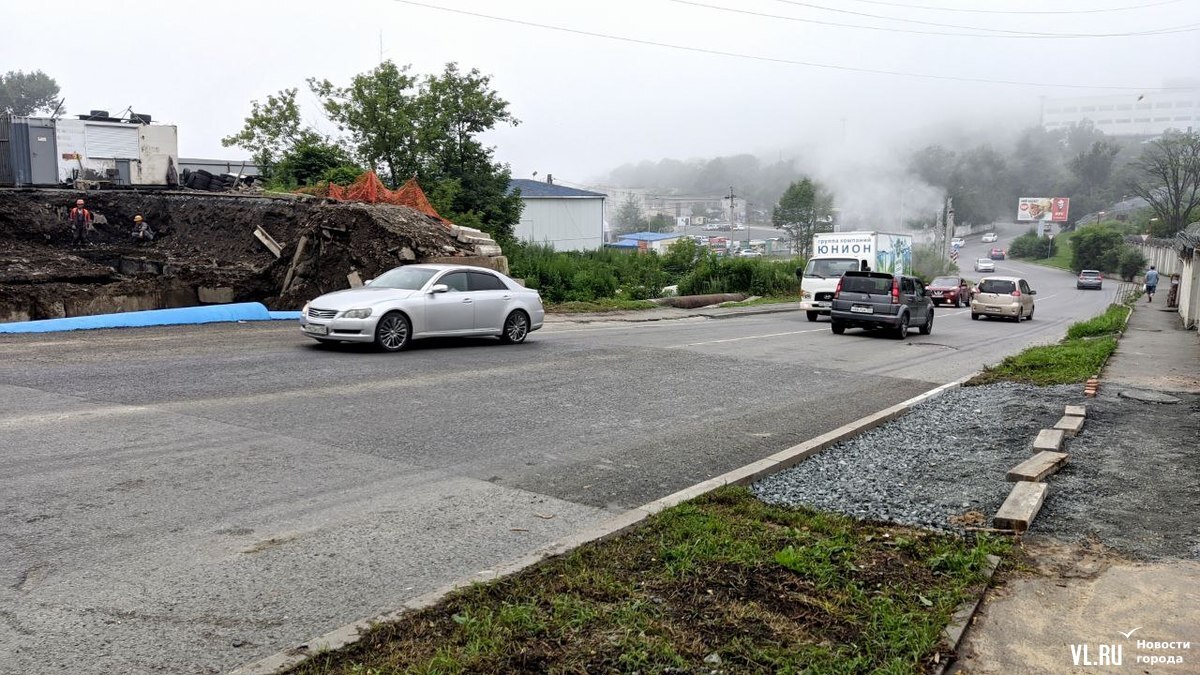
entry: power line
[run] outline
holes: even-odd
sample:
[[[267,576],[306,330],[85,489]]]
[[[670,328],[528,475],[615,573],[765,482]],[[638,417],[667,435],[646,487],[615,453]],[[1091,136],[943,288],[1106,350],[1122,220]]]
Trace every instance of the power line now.
[[[1191,87],[1153,87],[1106,85],[1086,85],[1071,83],[1049,83],[939,75],[885,70],[754,55],[652,41],[545,24],[428,4],[411,0],[392,0],[397,3],[456,14],[577,35],[581,35],[639,45],[659,47],[681,51],[763,62],[849,72],[948,81],[1063,89],[1134,91],[1154,91],[1191,90]]]
[[[1063,33],[1043,33],[986,28],[906,19],[838,9],[792,0],[775,0],[787,4],[871,18],[962,30],[983,31],[975,33],[961,33],[938,31],[928,31],[902,28],[843,23],[814,19],[772,14],[727,7],[688,0],[668,0],[675,3],[720,11],[760,17],[846,28],[894,33],[985,38],[1032,39],[1110,38],[1119,37],[1133,37],[1195,31],[1200,24],[1190,24],[1186,26],[1157,29],[1151,31],[1099,34]]]
[[[1106,13],[1144,9],[1177,3],[1182,0],[1164,0],[1143,4],[1112,8],[1107,8],[1076,10],[999,10],[939,7],[888,2],[881,0],[852,0],[858,2],[875,5],[908,9],[962,13],[970,13],[1004,15],[1072,15]]]

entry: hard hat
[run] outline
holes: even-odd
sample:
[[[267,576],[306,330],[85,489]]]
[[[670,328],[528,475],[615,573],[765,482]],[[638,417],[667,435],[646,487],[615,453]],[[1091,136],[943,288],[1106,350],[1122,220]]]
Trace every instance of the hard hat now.
[[[76,205],[82,206],[85,203],[83,199],[77,199],[76,201]]]
[[[144,218],[140,215],[136,215],[134,218],[134,222],[142,222]]]

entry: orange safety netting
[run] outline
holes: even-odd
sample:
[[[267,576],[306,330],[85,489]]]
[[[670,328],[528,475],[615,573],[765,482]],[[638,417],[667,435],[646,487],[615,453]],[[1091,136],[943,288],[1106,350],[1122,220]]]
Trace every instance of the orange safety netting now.
[[[317,187],[298,190],[306,193],[343,201],[354,201],[370,203],[384,203],[409,207],[436,218],[446,224],[451,222],[438,214],[415,179],[411,178],[398,190],[390,190],[382,182],[374,171],[367,171],[361,175],[350,185],[344,187],[333,183],[323,184]]]

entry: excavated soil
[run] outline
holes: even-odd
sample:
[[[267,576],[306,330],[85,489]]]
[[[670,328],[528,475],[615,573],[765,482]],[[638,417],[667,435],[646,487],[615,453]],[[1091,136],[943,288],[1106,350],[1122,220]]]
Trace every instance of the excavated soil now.
[[[460,243],[446,224],[409,207],[341,202],[309,197],[246,195],[183,191],[161,192],[103,191],[84,194],[68,190],[0,189],[0,322],[194,305],[204,302],[262,302],[272,309],[295,309],[318,294],[351,286],[347,275],[354,271],[365,280],[401,263],[462,257],[476,264],[489,264],[476,257],[474,243]],[[97,218],[89,245],[73,245],[66,214],[80,196]],[[130,236],[134,216],[141,214],[158,234],[153,242],[137,243]],[[260,227],[282,248],[278,257],[254,235]],[[490,264],[504,271],[503,258],[494,258]],[[296,258],[298,244],[305,246]]]

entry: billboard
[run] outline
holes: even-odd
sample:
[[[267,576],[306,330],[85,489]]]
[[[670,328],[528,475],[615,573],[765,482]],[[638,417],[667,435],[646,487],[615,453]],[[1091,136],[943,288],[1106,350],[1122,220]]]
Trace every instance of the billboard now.
[[[1056,197],[1052,198],[1027,198],[1023,197],[1019,199],[1017,221],[1040,221],[1063,222],[1068,221],[1069,198]]]

